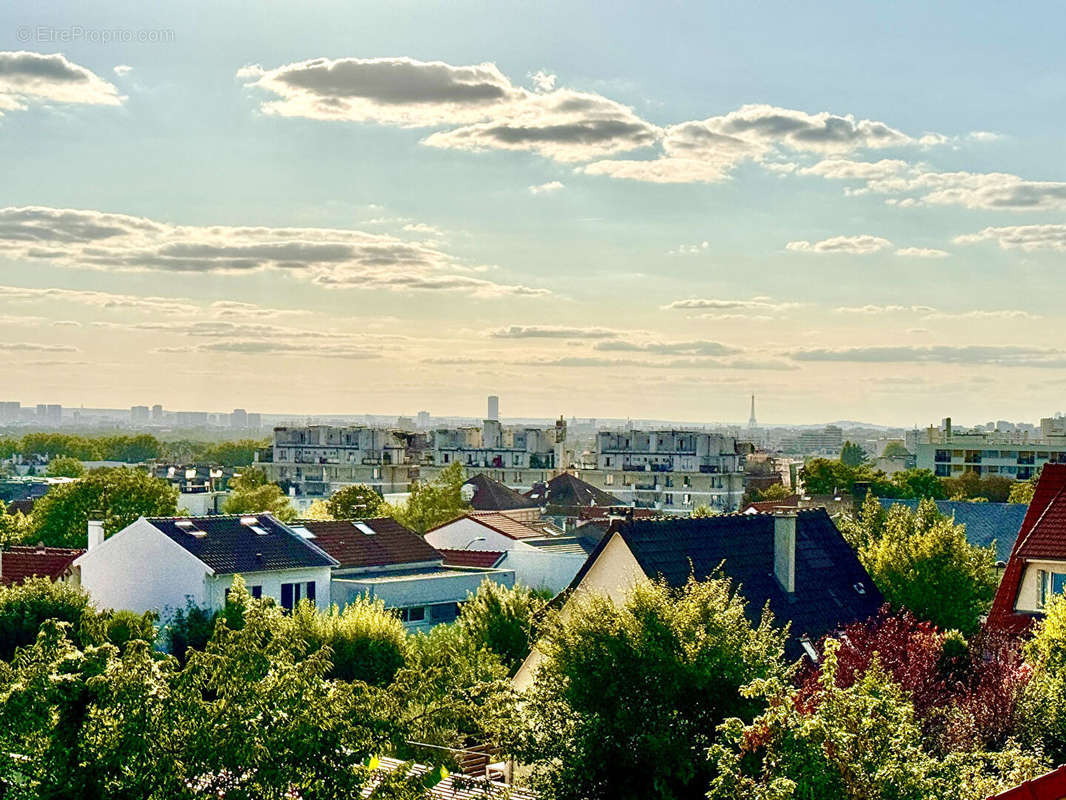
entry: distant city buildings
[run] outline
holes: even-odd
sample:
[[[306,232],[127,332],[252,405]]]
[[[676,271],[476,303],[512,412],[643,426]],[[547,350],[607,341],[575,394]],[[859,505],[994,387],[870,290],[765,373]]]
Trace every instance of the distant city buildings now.
[[[930,426],[917,439],[915,446],[916,467],[931,470],[939,477],[956,477],[967,472],[983,475],[998,475],[1017,480],[1028,480],[1046,463],[1066,463],[1066,431],[1059,433],[1059,418],[1049,418],[1041,421],[1039,432],[1022,429],[1002,430],[998,427],[961,430],[953,427],[950,418],[946,418],[939,428]]]

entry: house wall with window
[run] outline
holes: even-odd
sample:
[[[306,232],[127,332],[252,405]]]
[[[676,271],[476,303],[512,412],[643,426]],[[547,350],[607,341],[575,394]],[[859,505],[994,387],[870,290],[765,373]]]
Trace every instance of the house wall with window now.
[[[291,609],[302,599],[313,599],[318,606],[328,608],[330,601],[331,568],[327,567],[306,568],[243,573],[243,580],[254,597],[271,598],[279,607]],[[230,574],[208,575],[204,581],[205,588],[203,605],[212,608],[220,608],[224,605],[227,591],[232,586],[234,575]]]
[[[1015,606],[1015,611],[1026,612],[1042,612],[1053,595],[1066,593],[1066,561],[1039,561],[1035,560],[1027,562]]]

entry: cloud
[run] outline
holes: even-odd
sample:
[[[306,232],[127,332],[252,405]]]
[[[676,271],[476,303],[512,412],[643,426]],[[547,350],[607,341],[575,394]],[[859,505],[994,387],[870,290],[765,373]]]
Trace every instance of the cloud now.
[[[620,332],[608,328],[544,325],[512,325],[507,327],[488,331],[488,335],[493,338],[511,339],[550,338],[604,339],[619,336]]]
[[[896,255],[907,257],[911,257],[929,259],[934,259],[945,258],[951,255],[949,252],[943,250],[931,248],[913,247],[905,247],[896,250]]]
[[[532,185],[528,187],[531,194],[535,195],[550,194],[561,190],[565,188],[565,185],[561,182],[556,180],[537,185]]]
[[[698,244],[686,245],[685,244],[679,245],[677,249],[668,251],[668,255],[696,255],[706,251],[709,247],[709,241],[703,241]]]
[[[735,354],[741,352],[738,348],[707,340],[699,340],[675,342],[639,342],[621,341],[602,341],[595,344],[595,349],[601,351],[621,351],[653,353],[666,355],[721,356]]]
[[[875,162],[864,162],[838,158],[833,158],[820,161],[809,167],[799,170],[799,174],[806,175],[815,175],[831,180],[874,180],[891,178],[910,168],[907,162],[901,160],[885,159]]]
[[[738,299],[692,298],[674,301],[663,307],[663,310],[690,310],[731,311],[778,312],[798,307],[799,303],[789,302],[777,302],[768,298],[759,297],[746,300]]]
[[[402,230],[409,232],[429,235],[434,236],[439,236],[443,235],[443,231],[439,228],[435,226],[422,223],[409,223],[402,226]]]
[[[59,103],[120,106],[121,99],[115,86],[104,80],[88,69],[70,61],[61,54],[44,54],[26,51],[0,51],[0,115],[6,110],[24,110],[29,102],[40,103],[54,102]]]
[[[252,340],[223,340],[193,345],[163,346],[154,349],[154,352],[172,354],[197,353],[218,353],[239,356],[267,355],[280,357],[321,358],[352,360],[361,360],[381,358],[382,353],[355,346],[311,341],[294,344],[285,342]]]
[[[164,297],[142,296],[87,290],[75,290],[60,288],[34,288],[0,285],[0,302],[34,302],[53,299],[94,307],[108,309],[126,309],[146,312],[195,313],[200,309],[190,301]]]
[[[898,313],[910,313],[921,314],[925,319],[934,320],[1003,319],[1039,319],[1040,316],[1027,311],[1016,309],[996,309],[992,310],[978,309],[957,312],[941,311],[929,306],[919,305],[865,305],[856,307],[839,307],[834,310],[838,313],[861,314],[872,315]],[[925,329],[913,329],[918,330],[925,332]]]
[[[972,244],[990,241],[997,243],[1003,250],[1018,249],[1028,252],[1040,250],[1066,251],[1066,224],[1041,224],[1035,225],[996,227],[988,227],[977,233],[958,236],[953,241],[958,244]]]
[[[838,236],[812,243],[805,240],[787,242],[786,250],[800,252],[833,253],[863,255],[876,253],[892,246],[890,241],[880,237],[869,235],[857,235],[853,236]]]
[[[138,217],[96,211],[39,207],[9,207],[0,209],[0,255],[11,258],[49,261],[62,266],[114,271],[165,271],[190,274],[222,273],[241,274],[272,270],[330,288],[456,291],[479,297],[548,295],[548,290],[519,285],[507,285],[463,274],[468,269],[452,256],[426,243],[412,242],[387,235],[342,229],[205,226],[172,225]]]
[[[128,65],[118,65],[113,68],[114,73],[119,76],[123,77],[129,74],[133,71],[133,67]]]
[[[878,314],[908,312],[917,313],[930,313],[936,310],[932,307],[921,305],[880,305],[868,304],[863,306],[839,307],[833,310],[839,313],[867,314],[869,315]]]
[[[812,362],[899,363],[928,363],[977,364],[1024,367],[1059,368],[1066,366],[1066,355],[1061,351],[1039,347],[1003,345],[980,345],[960,346],[939,345],[935,346],[865,346],[798,350],[787,354],[794,360]]]
[[[71,345],[59,345],[24,342],[14,342],[0,341],[0,351],[9,352],[78,352],[78,348]]]
[[[531,73],[530,77],[535,87],[538,91],[547,92],[551,91],[555,88],[557,76],[549,73],[545,70],[539,70],[535,73]]]

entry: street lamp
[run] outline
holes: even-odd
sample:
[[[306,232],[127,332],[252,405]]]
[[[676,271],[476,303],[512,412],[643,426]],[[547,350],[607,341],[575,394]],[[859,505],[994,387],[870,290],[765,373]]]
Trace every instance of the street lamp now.
[[[487,540],[485,537],[480,536],[470,540],[461,550],[466,550],[473,544],[480,541],[482,542]]]

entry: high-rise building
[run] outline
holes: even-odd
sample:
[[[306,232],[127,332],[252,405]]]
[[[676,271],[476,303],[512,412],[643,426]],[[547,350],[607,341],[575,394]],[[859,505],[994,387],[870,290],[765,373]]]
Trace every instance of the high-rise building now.
[[[16,401],[4,401],[0,403],[0,423],[8,423],[17,422],[21,415],[21,403]]]
[[[162,404],[156,404],[152,406],[151,413],[151,419],[153,423],[161,423],[164,418],[164,410]]]
[[[430,413],[424,410],[417,413],[416,423],[418,428],[422,430],[428,429],[430,425]]]
[[[143,425],[148,423],[150,418],[149,406],[139,405],[130,407],[130,421],[131,425]]]
[[[499,420],[499,397],[495,395],[489,395],[487,403],[487,415],[485,419],[497,421]]]
[[[38,421],[48,425],[60,426],[62,419],[62,406],[58,404],[37,404],[36,409],[36,416]]]
[[[230,427],[237,429],[244,429],[248,427],[248,414],[246,410],[242,408],[235,408],[230,415]]]
[[[751,396],[751,407],[750,414],[748,422],[748,427],[753,428],[757,427],[757,422],[755,410],[755,396],[753,393]]]
[[[247,428],[253,430],[259,430],[262,425],[261,413],[249,413],[247,416]]]

